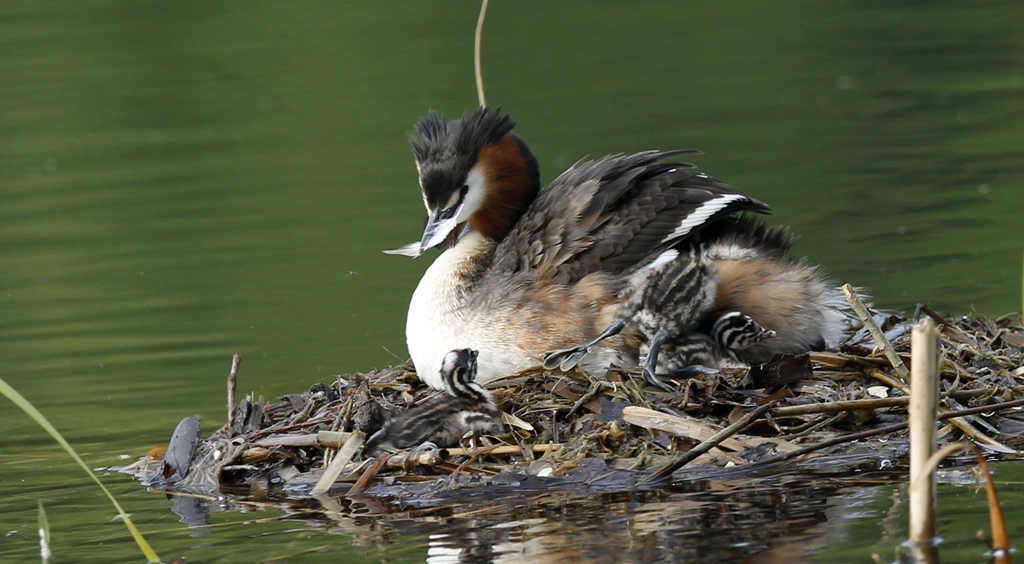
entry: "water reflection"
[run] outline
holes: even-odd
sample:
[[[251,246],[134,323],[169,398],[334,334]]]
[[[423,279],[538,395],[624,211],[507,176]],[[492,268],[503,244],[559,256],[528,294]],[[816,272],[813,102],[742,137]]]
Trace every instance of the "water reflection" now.
[[[606,561],[612,555],[621,561],[648,562],[665,560],[707,562],[777,554],[792,556],[806,550],[798,540],[837,531],[843,519],[830,514],[838,485],[785,482],[753,489],[740,484],[715,484],[717,491],[706,490],[710,484],[688,488],[704,490],[699,492],[654,492],[589,495],[555,493],[494,499],[466,504],[417,509],[403,508],[400,499],[384,505],[372,502],[324,499],[321,510],[294,512],[283,519],[299,519],[314,527],[355,536],[357,544],[390,543],[393,536],[416,535],[426,539],[428,559],[432,562],[458,562],[481,561],[506,562]]]
[[[424,507],[420,500],[321,497],[308,503],[290,502],[279,504],[282,516],[260,519],[257,523],[286,525],[270,535],[289,535],[302,530],[319,530],[342,537],[341,546],[363,547],[365,555],[400,561],[461,562],[602,562],[619,561],[642,562],[788,562],[822,559],[823,554],[835,553],[824,561],[865,561],[869,555],[865,544],[888,558],[906,537],[906,493],[903,486],[884,486],[896,477],[891,474],[864,473],[855,475],[806,478],[783,476],[756,481],[715,479],[691,481],[672,490],[594,494],[554,492],[494,497],[481,492],[453,491],[446,502]],[[986,548],[970,531],[949,534],[956,521],[945,520],[939,524],[948,531],[939,552],[952,559],[978,560]],[[949,500],[958,490],[940,487],[940,511],[980,524],[987,514],[983,495],[973,496],[943,510],[942,498]],[[207,512],[251,510],[253,506],[236,505],[212,499],[199,503]],[[862,547],[836,552],[836,548],[857,538]],[[286,524],[301,522],[299,530]]]
[[[401,500],[349,499],[322,497],[310,507],[292,502],[281,506],[286,514],[274,520],[302,522],[306,527],[343,535],[355,546],[376,547],[382,556],[393,545],[409,545],[412,538],[429,562],[666,561],[707,562],[732,561],[789,562],[821,551],[823,539],[840,543],[863,520],[873,521],[885,513],[883,489],[855,485],[849,479],[806,481],[782,477],[753,487],[746,483],[714,481],[689,484],[684,490],[586,495],[558,492],[528,496],[503,497],[423,508],[404,507]],[[239,510],[210,499],[200,503],[208,511]],[[874,478],[870,475],[858,477],[858,483],[869,484]],[[889,512],[900,507],[900,498],[893,498]],[[881,542],[898,543],[898,538],[881,538]],[[202,519],[193,526],[206,529]]]

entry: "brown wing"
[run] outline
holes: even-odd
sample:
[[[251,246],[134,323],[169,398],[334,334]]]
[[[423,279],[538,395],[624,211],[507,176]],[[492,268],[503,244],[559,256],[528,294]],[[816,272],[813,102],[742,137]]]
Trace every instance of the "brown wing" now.
[[[619,155],[578,163],[561,175],[542,191],[512,232],[500,243],[492,273],[501,277],[533,270],[538,277],[567,285],[592,272],[624,273],[645,265],[666,249],[683,243],[695,232],[712,222],[740,211],[770,213],[768,206],[711,177],[693,172],[692,164],[660,161],[695,151],[651,151],[625,156]]]

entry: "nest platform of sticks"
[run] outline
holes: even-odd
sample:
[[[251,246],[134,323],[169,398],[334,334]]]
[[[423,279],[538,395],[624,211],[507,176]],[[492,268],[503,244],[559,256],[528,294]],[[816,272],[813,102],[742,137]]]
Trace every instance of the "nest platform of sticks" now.
[[[910,323],[902,316],[877,314],[872,318],[886,336],[881,347],[865,328],[850,338],[836,351],[777,358],[768,364],[680,382],[676,392],[666,393],[628,375],[611,372],[603,382],[573,373],[527,372],[489,384],[504,415],[505,433],[466,448],[402,451],[369,459],[362,454],[363,440],[382,425],[390,413],[405,410],[432,392],[419,381],[409,362],[370,373],[345,375],[272,403],[248,395],[232,409],[228,423],[203,440],[196,418],[181,421],[165,454],[158,451],[127,469],[153,488],[163,492],[230,493],[255,501],[310,498],[320,494],[356,496],[423,505],[515,487],[515,492],[568,490],[591,492],[626,491],[663,486],[726,471],[738,477],[785,473],[835,474],[883,468],[905,469]],[[923,311],[941,324],[940,440],[967,437],[997,457],[1012,457],[1024,442],[1024,337],[1019,316],[944,319],[927,308]]]

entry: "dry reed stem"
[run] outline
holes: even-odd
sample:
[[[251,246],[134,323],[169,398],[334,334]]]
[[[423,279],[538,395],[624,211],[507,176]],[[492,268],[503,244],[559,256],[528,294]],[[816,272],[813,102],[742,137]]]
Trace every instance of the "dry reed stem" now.
[[[993,558],[997,564],[1009,564],[1011,560],[1010,555],[1011,547],[1004,517],[992,477],[987,466],[987,463],[980,449],[975,445],[971,445],[984,477],[990,517],[990,523],[992,530],[992,544],[991,549]]]
[[[895,397],[893,398],[884,398],[840,401],[832,402],[780,407],[772,410],[772,416],[776,417],[830,413],[864,410],[903,406],[909,402],[909,397]]]
[[[925,318],[914,326],[911,345],[912,363],[910,404],[908,411],[908,421],[910,429],[910,471],[909,512],[910,516],[909,537],[912,543],[930,543],[935,534],[935,480],[928,463],[936,447],[936,420],[938,408],[939,344],[939,335],[935,322],[930,318]]]
[[[925,490],[931,488],[933,497],[935,485],[934,471],[942,460],[951,455],[964,449],[969,443],[965,441],[958,441],[944,446],[934,453],[929,458],[924,464],[916,480],[911,480],[910,486],[911,498],[909,506],[913,526],[914,510],[914,491],[921,492],[917,495],[925,495]],[[917,539],[910,537],[908,545],[915,562],[938,563],[937,548],[933,532],[933,536]],[[930,517],[934,525],[936,506],[934,498],[929,508]]]
[[[365,436],[363,432],[357,430],[352,433],[349,438],[335,456],[310,493],[310,495],[316,495],[326,493],[334,483],[337,478],[343,469],[352,459],[356,453],[363,445]]]
[[[909,375],[909,372],[897,353],[895,349],[878,326],[874,321],[870,313],[857,296],[855,291],[850,284],[844,284],[843,290],[852,309],[868,330],[878,345],[882,348],[885,355],[889,360],[899,377],[905,381]]]
[[[486,103],[484,89],[482,74],[481,51],[482,35],[482,31],[489,0],[482,0],[478,21],[474,36],[474,59],[475,77],[479,103],[481,107],[486,107]]]
[[[234,354],[232,360],[231,366],[227,381],[227,434],[229,438],[233,436],[233,431],[235,423],[236,411],[236,395],[238,371],[241,358],[239,354]]]
[[[306,434],[285,434],[275,435],[257,440],[253,444],[260,447],[287,446],[319,446],[327,448],[341,448],[346,441],[350,438],[351,433],[347,432],[329,431],[320,431],[316,433]]]

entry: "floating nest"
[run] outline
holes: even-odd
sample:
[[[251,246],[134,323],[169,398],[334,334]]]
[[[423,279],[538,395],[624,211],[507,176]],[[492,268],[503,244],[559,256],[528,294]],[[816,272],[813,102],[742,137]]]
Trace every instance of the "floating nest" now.
[[[526,372],[489,384],[504,415],[505,433],[459,448],[402,451],[371,458],[362,453],[363,440],[382,426],[390,415],[409,408],[433,392],[422,385],[409,362],[368,373],[339,376],[272,403],[248,395],[231,411],[228,423],[203,440],[196,418],[181,421],[166,449],[158,449],[126,470],[160,492],[218,495],[229,493],[251,501],[337,496],[374,500],[385,512],[388,505],[424,507],[508,492],[516,495],[562,491],[609,493],[664,487],[703,477],[727,475],[739,478],[784,474],[837,475],[859,470],[905,469],[908,446],[906,424],[911,323],[899,315],[875,314],[873,320],[885,335],[887,356],[866,329],[857,332],[835,351],[778,357],[766,364],[678,382],[678,390],[667,394],[630,375],[611,371],[603,381],[592,381],[581,373]],[[940,440],[947,441],[966,436],[996,457],[1013,456],[1024,441],[1024,336],[1019,315],[946,319],[925,308],[941,329]],[[228,383],[231,391],[237,369],[237,357]]]

